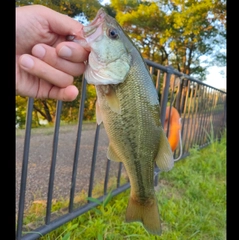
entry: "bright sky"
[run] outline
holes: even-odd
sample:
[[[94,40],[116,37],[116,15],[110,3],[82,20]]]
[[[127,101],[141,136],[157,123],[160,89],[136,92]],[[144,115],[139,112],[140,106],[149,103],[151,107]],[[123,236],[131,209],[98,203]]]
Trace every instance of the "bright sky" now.
[[[225,90],[227,89],[226,86],[226,67],[222,67],[212,66],[213,67],[209,67],[208,70],[209,74],[206,75],[206,81],[203,82],[214,87],[217,88]],[[220,73],[222,70],[224,73],[222,76]]]

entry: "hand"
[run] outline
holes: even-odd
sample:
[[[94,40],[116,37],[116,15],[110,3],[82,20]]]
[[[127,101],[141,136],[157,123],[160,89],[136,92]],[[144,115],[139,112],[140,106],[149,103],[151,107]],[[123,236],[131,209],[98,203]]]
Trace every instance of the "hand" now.
[[[80,36],[83,26],[75,20],[67,16],[54,11],[46,7],[38,5],[33,5],[16,8],[16,90],[16,94],[23,96],[38,98],[51,98],[66,101],[71,101],[75,99],[78,94],[78,90],[73,84],[73,76],[79,76],[84,72],[85,68],[84,61],[87,60],[89,52],[83,48],[80,44],[72,42],[65,41],[67,35],[71,35]]]

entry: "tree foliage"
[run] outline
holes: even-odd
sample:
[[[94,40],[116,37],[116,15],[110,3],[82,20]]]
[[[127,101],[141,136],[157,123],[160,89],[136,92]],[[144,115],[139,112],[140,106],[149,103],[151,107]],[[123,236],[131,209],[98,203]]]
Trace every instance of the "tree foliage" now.
[[[164,65],[170,65],[182,72],[188,75],[193,75],[204,80],[206,69],[201,66],[199,57],[207,55],[214,55],[213,62],[223,60],[225,64],[225,53],[219,52],[222,46],[225,47],[226,15],[226,4],[224,0],[206,0],[202,1],[196,0],[171,0],[143,1],[140,3],[136,0],[111,0],[110,6],[115,10],[117,20],[134,40],[144,57]],[[214,47],[218,45],[217,49]]]
[[[55,121],[55,115],[56,111],[57,101],[52,99],[34,99],[33,107],[32,120],[32,127],[37,127],[42,125],[44,121],[42,120],[46,120],[48,124],[52,125]],[[68,102],[63,102],[61,114],[61,121],[68,123],[72,122],[76,122],[78,119],[80,102],[82,82],[82,76],[76,77],[73,84],[78,88],[80,93],[74,101]],[[87,85],[86,92],[85,106],[83,120],[95,120],[95,109],[96,93],[94,85]],[[16,125],[20,128],[24,128],[26,121],[26,110],[28,98],[24,97],[16,96]]]
[[[78,15],[83,15],[89,20],[94,18],[98,10],[101,6],[100,2],[96,0],[90,0],[92,1],[84,0],[35,0],[20,0],[16,1],[16,6],[22,6],[27,5],[38,4],[46,6],[54,10],[67,15],[71,17],[74,17]]]

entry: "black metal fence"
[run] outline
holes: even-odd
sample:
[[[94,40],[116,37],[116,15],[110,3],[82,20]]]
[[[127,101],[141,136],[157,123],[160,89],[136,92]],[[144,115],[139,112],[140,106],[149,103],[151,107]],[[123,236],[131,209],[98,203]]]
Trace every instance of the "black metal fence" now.
[[[70,179],[68,186],[69,192],[65,205],[57,208],[53,206],[57,199],[53,197],[55,191],[61,192],[61,186],[56,186],[57,182],[55,178],[56,170],[59,176],[65,176],[63,172],[66,168],[63,165],[60,172],[57,164],[60,160],[60,153],[59,138],[62,102],[58,100],[57,105],[54,133],[47,136],[51,138],[52,150],[52,154],[48,165],[42,170],[36,170],[37,174],[41,176],[43,170],[48,172],[47,187],[42,194],[39,201],[36,192],[33,198],[26,203],[26,195],[29,191],[33,191],[26,186],[33,181],[37,181],[32,175],[31,171],[29,153],[31,149],[31,143],[34,139],[31,133],[31,124],[34,99],[29,98],[28,105],[22,164],[18,167],[22,174],[16,187],[19,187],[19,194],[17,197],[17,220],[16,239],[28,240],[37,238],[50,232],[65,223],[77,217],[95,207],[97,203],[88,201],[86,197],[91,197],[98,198],[101,202],[111,190],[114,196],[128,189],[130,185],[122,163],[112,163],[106,159],[106,155],[107,139],[106,135],[101,136],[104,132],[103,126],[96,126],[94,130],[91,129],[90,135],[93,139],[85,151],[89,153],[87,157],[83,154],[83,145],[82,141],[84,132],[83,120],[84,106],[86,95],[86,82],[84,79],[82,83],[81,99],[79,107],[79,118],[77,128],[75,128],[76,140],[68,139],[73,147],[68,151],[73,151],[71,162]],[[174,153],[174,158],[178,160],[183,158],[189,154],[189,149],[194,146],[201,148],[211,143],[211,136],[220,138],[220,134],[226,125],[226,92],[219,90],[190,77],[182,74],[170,67],[165,67],[145,59],[148,66],[160,98],[161,108],[161,120],[163,125],[165,118],[166,106],[174,106],[180,114],[181,118],[181,147],[179,146]],[[29,217],[25,211],[35,204],[41,201],[42,217],[37,219],[33,217],[31,223],[29,223]],[[84,188],[77,188],[79,181],[79,174],[82,178],[81,182],[85,182]],[[157,185],[159,169],[155,169],[155,185]],[[101,163],[98,154],[101,150],[104,159]],[[105,145],[99,147],[99,142],[101,143],[104,137]],[[87,167],[81,162],[87,158]],[[71,161],[66,157],[63,161]],[[95,188],[98,188],[98,193],[94,192]],[[97,182],[95,179],[95,174],[97,174]],[[89,168],[89,174],[86,173]],[[41,189],[41,183],[38,188]]]

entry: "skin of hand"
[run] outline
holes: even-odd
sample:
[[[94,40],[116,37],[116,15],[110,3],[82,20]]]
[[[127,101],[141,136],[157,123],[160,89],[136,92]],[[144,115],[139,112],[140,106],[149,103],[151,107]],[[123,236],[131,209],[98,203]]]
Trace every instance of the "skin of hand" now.
[[[78,96],[78,90],[73,84],[74,76],[80,76],[85,70],[85,62],[88,58],[89,52],[77,43],[66,41],[66,36],[70,35],[81,38],[82,30],[82,25],[74,19],[43,6],[39,5],[33,5],[16,8],[16,95],[25,96],[36,98],[48,98],[66,101],[72,101]]]

